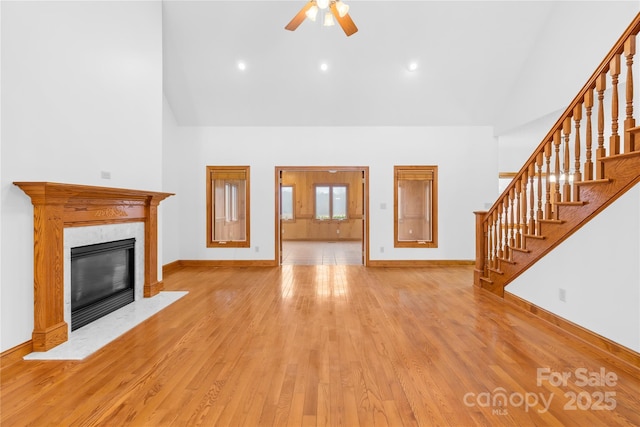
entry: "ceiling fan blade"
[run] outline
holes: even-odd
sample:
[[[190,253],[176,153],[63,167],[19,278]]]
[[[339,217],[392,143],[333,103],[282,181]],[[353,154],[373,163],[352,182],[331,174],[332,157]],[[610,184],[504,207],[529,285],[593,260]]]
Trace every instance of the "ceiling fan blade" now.
[[[309,10],[313,4],[313,2],[309,1],[294,17],[285,27],[285,29],[292,31],[294,31],[305,19],[307,10]]]
[[[348,13],[341,17],[338,12],[337,7],[335,2],[333,2],[330,7],[332,13],[335,18],[347,36],[351,36],[353,34],[358,31],[358,29]]]

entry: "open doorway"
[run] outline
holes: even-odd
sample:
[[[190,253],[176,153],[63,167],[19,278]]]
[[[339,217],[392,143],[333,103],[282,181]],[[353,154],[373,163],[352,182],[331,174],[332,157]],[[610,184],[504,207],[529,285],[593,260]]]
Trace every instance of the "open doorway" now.
[[[308,265],[331,264],[367,265],[369,256],[368,247],[368,167],[355,166],[351,167],[276,167],[276,258],[279,264],[304,264]]]

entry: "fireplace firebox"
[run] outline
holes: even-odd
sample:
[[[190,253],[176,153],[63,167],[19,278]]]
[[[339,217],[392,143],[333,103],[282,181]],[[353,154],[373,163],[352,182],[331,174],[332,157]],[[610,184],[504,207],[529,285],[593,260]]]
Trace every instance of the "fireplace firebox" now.
[[[135,238],[71,248],[71,331],[75,330],[92,322],[134,301],[135,275]]]

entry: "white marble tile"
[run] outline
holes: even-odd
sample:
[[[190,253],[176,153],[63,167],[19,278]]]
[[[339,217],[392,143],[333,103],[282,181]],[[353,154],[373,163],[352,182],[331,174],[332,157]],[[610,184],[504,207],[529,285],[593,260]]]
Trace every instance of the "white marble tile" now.
[[[71,332],[68,341],[45,352],[33,352],[23,358],[26,360],[82,360],[150,317],[179,299],[188,293],[187,291],[164,291],[152,297],[137,300],[83,327]]]

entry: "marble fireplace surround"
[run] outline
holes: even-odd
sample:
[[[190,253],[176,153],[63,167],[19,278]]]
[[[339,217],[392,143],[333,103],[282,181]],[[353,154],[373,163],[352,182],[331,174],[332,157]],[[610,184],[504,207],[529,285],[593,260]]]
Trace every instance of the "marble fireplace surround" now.
[[[69,227],[64,229],[64,301],[64,319],[70,327],[68,332],[71,332],[72,305],[71,300],[71,248],[132,238],[135,238],[134,253],[134,301],[140,301],[144,296],[144,223],[140,222],[113,224],[78,227]]]
[[[138,190],[47,182],[13,182],[30,197],[34,208],[34,329],[32,334],[33,352],[46,351],[69,340],[69,327],[65,317],[65,288],[64,284],[65,257],[65,228],[94,226],[140,222],[144,224],[143,239],[144,244],[143,257],[144,282],[142,289],[143,297],[151,297],[162,291],[162,283],[158,281],[157,209],[160,202],[173,194]]]

